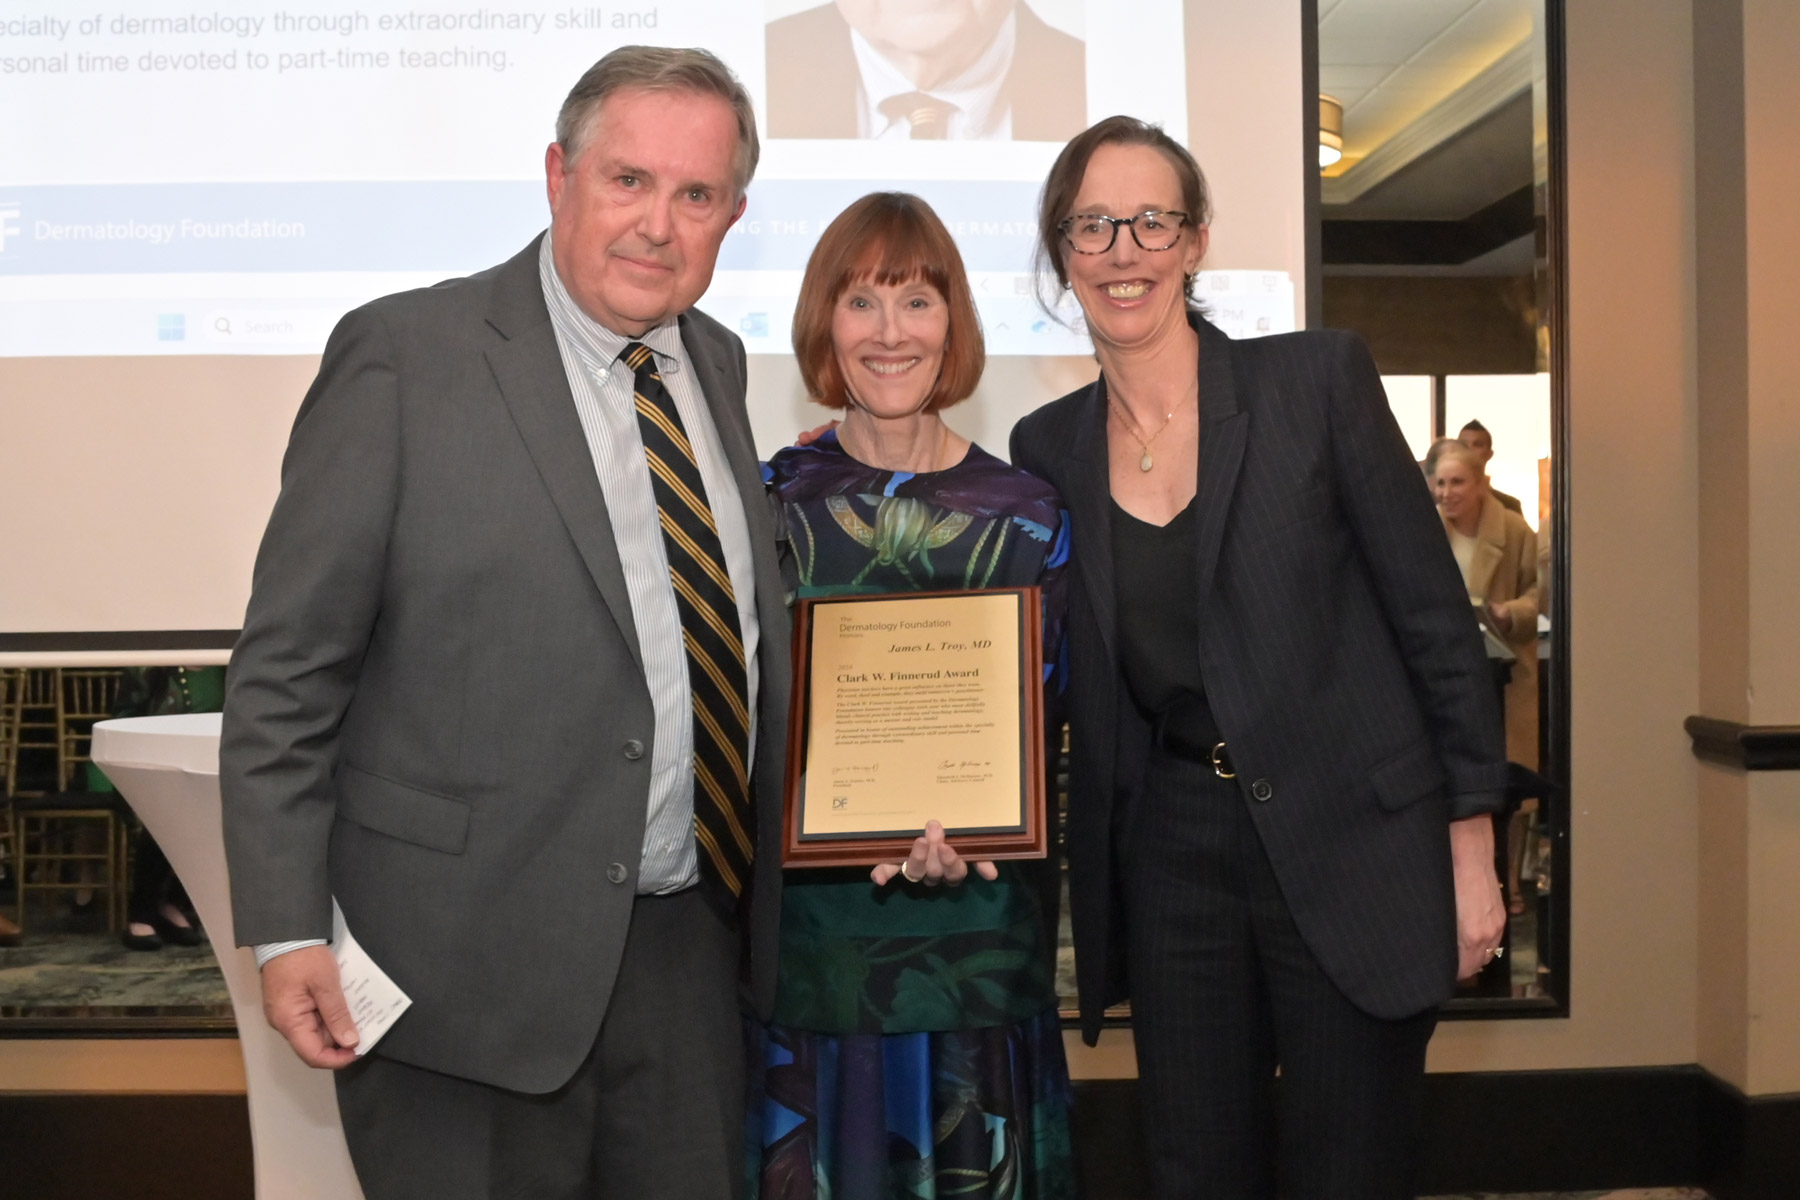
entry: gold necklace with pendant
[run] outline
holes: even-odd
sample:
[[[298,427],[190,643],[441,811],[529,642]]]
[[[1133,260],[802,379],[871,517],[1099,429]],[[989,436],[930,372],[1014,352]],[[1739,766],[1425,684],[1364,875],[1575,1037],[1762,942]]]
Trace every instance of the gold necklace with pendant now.
[[[1139,442],[1142,453],[1139,464],[1140,471],[1147,473],[1154,468],[1154,459],[1150,451],[1150,445],[1165,432],[1171,423],[1176,410],[1173,408],[1168,412],[1162,425],[1147,439],[1143,437],[1126,410],[1116,401],[1109,390],[1108,395],[1108,402],[1118,416],[1122,425],[1133,438]]]

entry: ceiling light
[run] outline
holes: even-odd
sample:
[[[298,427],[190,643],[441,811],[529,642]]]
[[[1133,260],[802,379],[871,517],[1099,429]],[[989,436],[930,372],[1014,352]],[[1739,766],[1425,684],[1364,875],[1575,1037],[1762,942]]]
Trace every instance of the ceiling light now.
[[[1335,165],[1343,156],[1343,106],[1338,100],[1321,92],[1319,99],[1319,165],[1321,169]]]

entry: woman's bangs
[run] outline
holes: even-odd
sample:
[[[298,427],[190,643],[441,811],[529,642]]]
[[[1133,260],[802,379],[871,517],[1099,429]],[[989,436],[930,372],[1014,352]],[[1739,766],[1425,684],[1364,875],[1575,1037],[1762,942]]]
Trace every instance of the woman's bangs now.
[[[923,280],[948,299],[946,263],[941,248],[934,245],[928,228],[921,221],[902,219],[883,222],[888,228],[873,230],[864,247],[848,264],[840,292],[858,284],[885,286],[903,285]]]

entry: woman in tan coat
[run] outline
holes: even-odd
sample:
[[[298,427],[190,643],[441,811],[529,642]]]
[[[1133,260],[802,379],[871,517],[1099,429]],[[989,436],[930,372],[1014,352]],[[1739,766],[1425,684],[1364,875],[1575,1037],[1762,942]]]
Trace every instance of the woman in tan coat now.
[[[1484,470],[1476,451],[1450,446],[1439,457],[1432,481],[1435,498],[1472,603],[1484,608],[1483,622],[1518,655],[1505,694],[1508,759],[1536,770],[1537,765],[1537,535],[1519,516],[1491,499]]]
[[[1440,451],[1431,480],[1440,513],[1472,603],[1480,609],[1483,623],[1517,655],[1503,694],[1508,759],[1535,770],[1538,766],[1538,537],[1518,513],[1510,511],[1493,498],[1479,453],[1453,442]],[[1519,876],[1527,811],[1515,814],[1508,832],[1508,909],[1515,915],[1525,911]]]

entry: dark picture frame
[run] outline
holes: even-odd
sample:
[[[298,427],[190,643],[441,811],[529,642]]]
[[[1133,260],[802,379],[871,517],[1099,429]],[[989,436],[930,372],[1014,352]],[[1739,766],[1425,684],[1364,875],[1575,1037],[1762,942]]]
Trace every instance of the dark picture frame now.
[[[783,863],[785,867],[860,866],[907,858],[920,831],[912,828],[875,835],[805,834],[805,816],[807,801],[818,797],[808,790],[809,739],[813,715],[810,681],[813,662],[813,636],[820,612],[872,602],[939,605],[982,597],[1012,596],[1017,610],[1017,669],[1014,681],[1018,696],[1019,819],[1010,825],[967,828],[946,820],[947,842],[965,857],[995,860],[1045,858],[1049,852],[1042,689],[1042,624],[1039,588],[1034,587],[903,593],[858,594],[800,599],[794,607],[793,685],[784,794]]]

